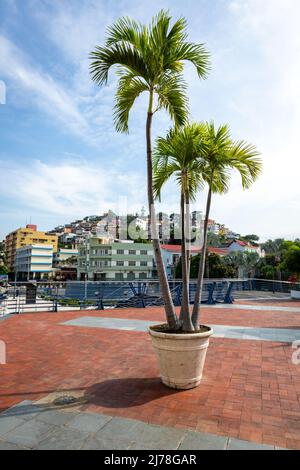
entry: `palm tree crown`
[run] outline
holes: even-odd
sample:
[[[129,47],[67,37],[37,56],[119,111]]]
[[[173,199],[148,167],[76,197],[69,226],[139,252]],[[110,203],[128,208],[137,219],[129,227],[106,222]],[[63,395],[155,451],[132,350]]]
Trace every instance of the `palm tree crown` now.
[[[203,180],[208,184],[208,192],[203,234],[203,244],[199,269],[197,286],[194,303],[192,317],[192,321],[195,329],[199,328],[198,327],[199,308],[201,300],[207,244],[208,218],[209,218],[212,193],[226,193],[229,188],[229,184],[232,170],[237,170],[241,177],[243,190],[249,188],[254,181],[258,178],[262,168],[262,164],[256,147],[243,141],[234,141],[231,136],[229,125],[222,125],[216,128],[213,122],[200,124],[199,128],[204,142],[202,158],[204,162],[202,173]]]
[[[153,154],[154,159],[154,172],[153,181],[154,193],[157,198],[160,198],[163,185],[172,177],[174,177],[181,190],[190,201],[194,201],[198,190],[203,186],[202,170],[204,165],[201,156],[205,144],[199,130],[198,124],[190,124],[178,129],[179,128],[171,129],[165,138],[161,137],[157,138]]]
[[[260,154],[254,145],[249,144],[244,141],[234,141],[231,136],[230,127],[226,124],[222,125],[216,128],[214,122],[207,122],[199,125],[198,129],[201,133],[204,143],[202,157],[205,162],[202,175],[212,193],[226,193],[229,189],[230,178],[233,170],[237,170],[240,175],[243,189],[248,189],[251,185],[258,177],[262,168],[261,160],[259,157]]]
[[[114,114],[115,128],[120,132],[128,132],[128,123],[129,113],[136,98],[146,90],[157,97],[156,110],[164,108],[177,125],[185,124],[188,110],[186,92],[186,84],[183,78],[183,61],[190,61],[195,67],[200,78],[205,78],[209,69],[209,55],[203,44],[195,44],[187,41],[187,24],[183,17],[170,26],[171,18],[167,12],[162,10],[153,19],[151,24],[147,26],[141,24],[127,17],[117,20],[114,25],[108,28],[106,42],[103,47],[97,46],[91,54],[92,63],[90,67],[92,78],[99,86],[107,83],[110,67],[118,65],[117,73],[119,77]]]

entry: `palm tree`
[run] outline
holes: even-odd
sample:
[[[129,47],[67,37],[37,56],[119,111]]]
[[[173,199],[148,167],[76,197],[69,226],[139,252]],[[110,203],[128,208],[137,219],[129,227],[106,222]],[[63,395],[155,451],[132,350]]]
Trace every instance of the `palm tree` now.
[[[236,268],[238,273],[238,277],[243,277],[248,276],[249,271],[254,269],[258,262],[260,258],[258,252],[240,251],[233,251],[227,254],[224,260],[227,264],[232,265]]]
[[[189,203],[195,200],[197,192],[202,186],[203,182],[201,174],[201,159],[199,158],[201,153],[201,135],[196,124],[189,124],[180,129],[171,129],[165,138],[160,137],[156,140],[156,144],[154,150],[154,175],[153,179],[154,193],[155,197],[160,198],[162,188],[166,182],[174,177],[180,189],[181,196],[180,201],[181,223],[181,252],[182,274],[182,302],[180,318],[180,323],[184,331],[193,331],[194,329],[191,319],[189,309],[189,282],[190,260],[190,216]]]
[[[233,141],[231,137],[230,130],[228,125],[222,125],[216,129],[214,122],[202,124],[201,132],[205,141],[205,156],[202,155],[206,162],[202,175],[204,180],[208,186],[208,194],[207,198],[203,234],[203,244],[201,252],[201,259],[199,265],[198,277],[192,316],[192,321],[195,329],[199,329],[199,313],[200,301],[202,292],[206,253],[207,249],[207,236],[208,222],[210,211],[212,195],[214,193],[222,194],[227,192],[229,188],[229,183],[231,174],[231,170],[237,170],[241,177],[243,190],[249,188],[259,175],[261,171],[261,160],[255,146],[249,144],[244,141]]]
[[[194,65],[200,78],[205,78],[209,68],[209,55],[203,44],[195,44],[187,41],[187,23],[183,17],[170,26],[171,18],[168,13],[162,10],[152,20],[150,25],[143,25],[127,17],[119,19],[108,29],[106,42],[104,46],[97,46],[91,54],[91,77],[100,87],[107,82],[109,72],[112,66],[117,65],[118,83],[114,113],[115,128],[119,132],[128,132],[128,121],[130,111],[137,97],[144,92],[148,92],[148,106],[146,124],[147,167],[147,185],[149,212],[154,251],[161,290],[164,301],[167,320],[170,328],[178,329],[179,323],[175,311],[166,275],[161,253],[159,239],[157,232],[154,202],[152,174],[153,170],[152,158],[151,131],[153,114],[161,109],[165,109],[175,124],[181,126],[187,121],[188,107],[185,82],[183,78],[183,61],[189,61]]]

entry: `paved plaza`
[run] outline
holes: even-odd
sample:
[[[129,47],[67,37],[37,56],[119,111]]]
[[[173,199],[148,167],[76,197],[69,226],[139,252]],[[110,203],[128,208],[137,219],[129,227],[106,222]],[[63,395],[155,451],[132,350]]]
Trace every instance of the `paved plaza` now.
[[[100,311],[53,312],[12,315],[0,322],[0,339],[6,343],[7,363],[0,366],[0,449],[36,448],[125,449],[274,449],[281,448],[300,449],[300,366],[292,359],[297,351],[293,342],[300,339],[300,303],[295,301],[238,301],[232,306],[202,307],[201,323],[212,325],[215,334],[211,339],[201,385],[193,390],[179,391],[168,389],[160,382],[158,369],[150,338],[146,331],[148,325],[165,321],[163,309],[159,307],[144,309],[115,309]],[[72,395],[79,399],[74,405],[55,407],[53,403],[54,398],[61,395]]]

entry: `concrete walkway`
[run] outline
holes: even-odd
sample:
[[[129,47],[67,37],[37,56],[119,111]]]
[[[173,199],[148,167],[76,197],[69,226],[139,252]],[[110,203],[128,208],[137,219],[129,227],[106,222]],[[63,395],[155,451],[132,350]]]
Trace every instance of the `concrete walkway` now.
[[[79,412],[70,408],[66,411],[35,405],[30,401],[24,401],[0,414],[0,450],[48,449],[53,450],[77,449],[88,450],[96,449],[103,450],[235,450],[275,450],[280,449],[275,446],[263,444],[207,433],[190,431],[174,428],[149,424],[136,420],[116,417],[95,413]]]
[[[283,312],[300,313],[300,306],[298,307],[279,306],[273,305],[261,305],[239,304],[238,303],[232,304],[227,304],[221,303],[219,304],[209,305],[205,305],[205,308],[219,309],[242,310],[268,311],[278,311]],[[253,300],[255,299],[250,299]]]
[[[291,343],[300,339],[300,329],[270,328],[263,328],[225,325],[217,325],[211,325],[214,331],[214,336],[217,337],[237,339],[267,341]],[[84,316],[64,322],[63,325],[97,328],[101,328],[114,329],[128,331],[146,331],[149,326],[157,324],[157,322],[141,320],[135,320],[123,318],[99,317]]]

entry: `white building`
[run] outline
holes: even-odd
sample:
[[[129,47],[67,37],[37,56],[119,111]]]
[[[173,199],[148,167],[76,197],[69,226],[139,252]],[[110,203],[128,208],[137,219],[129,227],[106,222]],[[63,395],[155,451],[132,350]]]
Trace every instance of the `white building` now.
[[[250,252],[257,253],[260,257],[264,257],[265,255],[264,249],[263,251],[260,246],[255,246],[248,242],[249,243],[239,240],[233,240],[228,247],[228,253],[240,251],[241,252]]]
[[[15,266],[14,266],[16,275],[18,279],[30,280],[33,279],[41,279],[52,273],[53,245],[42,245],[36,244],[34,245],[27,245],[17,249],[16,251]]]

